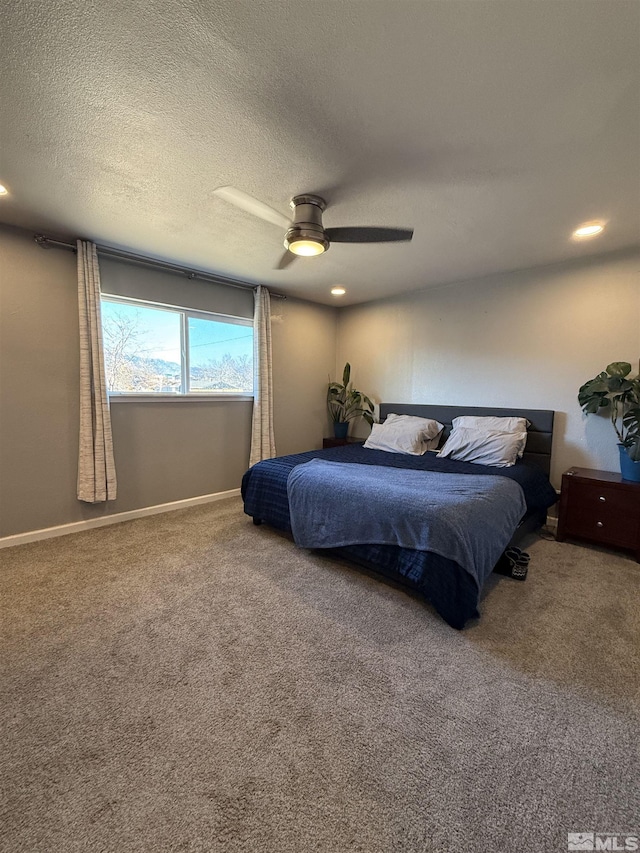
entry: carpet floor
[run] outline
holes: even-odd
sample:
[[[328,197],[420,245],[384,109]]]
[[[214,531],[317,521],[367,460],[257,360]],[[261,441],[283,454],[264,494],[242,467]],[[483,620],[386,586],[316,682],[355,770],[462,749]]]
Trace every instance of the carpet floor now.
[[[427,604],[340,561],[297,549],[285,535],[251,524],[237,498],[229,500],[0,551],[2,711],[0,849],[11,853],[169,851],[244,853],[391,853],[437,851],[444,853],[565,853],[568,831],[640,832],[639,742],[640,632],[640,566],[623,554],[541,539],[534,541],[528,581],[492,578],[481,606],[482,618],[460,633],[450,629]]]

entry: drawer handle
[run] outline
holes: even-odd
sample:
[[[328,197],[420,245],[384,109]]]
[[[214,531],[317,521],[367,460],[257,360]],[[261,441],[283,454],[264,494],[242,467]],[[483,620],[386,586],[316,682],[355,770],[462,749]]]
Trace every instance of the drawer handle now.
[[[603,496],[599,496],[599,500],[603,502],[607,501],[605,500],[607,499]]]
[[[602,521],[597,521],[596,524],[597,527],[602,528],[604,526]]]

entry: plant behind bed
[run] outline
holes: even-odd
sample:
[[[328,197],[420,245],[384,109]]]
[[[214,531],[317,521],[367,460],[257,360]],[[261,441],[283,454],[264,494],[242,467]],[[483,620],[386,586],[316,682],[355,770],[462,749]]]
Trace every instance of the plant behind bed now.
[[[336,424],[347,424],[347,429],[343,430],[345,436],[348,428],[348,423],[361,416],[371,427],[374,421],[373,417],[374,405],[368,396],[353,388],[350,381],[351,369],[350,365],[347,361],[344,368],[342,382],[329,382],[327,393],[327,407],[336,431]]]
[[[640,462],[640,376],[630,376],[631,364],[624,362],[615,362],[608,365],[605,370],[579,388],[578,401],[585,414],[593,414],[602,409],[607,409],[620,444],[633,462]]]

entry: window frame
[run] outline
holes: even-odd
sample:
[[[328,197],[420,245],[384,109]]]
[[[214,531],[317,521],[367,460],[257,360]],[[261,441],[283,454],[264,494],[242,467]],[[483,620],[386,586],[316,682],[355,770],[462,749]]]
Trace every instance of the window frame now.
[[[181,387],[190,388],[189,318],[202,319],[237,326],[245,326],[253,329],[253,319],[190,308],[147,300],[106,293],[101,293],[101,307],[103,302],[153,308],[180,315],[180,327]],[[109,401],[128,402],[180,401],[185,402],[203,401],[204,402],[253,401],[255,396],[255,368],[252,373],[253,387],[252,392],[207,391],[161,392],[113,391],[107,390]]]

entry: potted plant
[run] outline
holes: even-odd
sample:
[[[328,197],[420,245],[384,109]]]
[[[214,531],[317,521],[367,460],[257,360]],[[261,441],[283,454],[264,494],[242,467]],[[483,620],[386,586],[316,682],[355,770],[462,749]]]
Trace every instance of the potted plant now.
[[[330,381],[327,390],[327,407],[333,424],[335,438],[346,438],[350,422],[361,415],[371,427],[373,423],[373,416],[374,406],[371,400],[363,393],[353,388],[350,382],[351,367],[347,361],[343,372],[342,383]]]
[[[608,365],[605,370],[579,388],[578,401],[586,415],[595,413],[602,409],[606,409],[618,438],[622,479],[640,482],[640,376],[631,376],[631,364],[624,362],[615,362]]]

